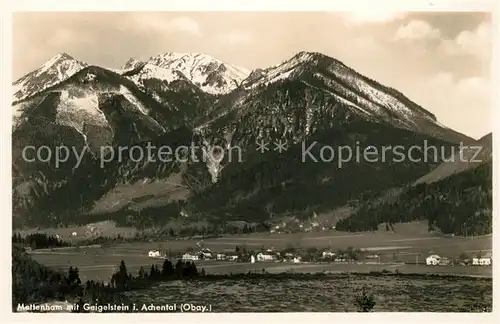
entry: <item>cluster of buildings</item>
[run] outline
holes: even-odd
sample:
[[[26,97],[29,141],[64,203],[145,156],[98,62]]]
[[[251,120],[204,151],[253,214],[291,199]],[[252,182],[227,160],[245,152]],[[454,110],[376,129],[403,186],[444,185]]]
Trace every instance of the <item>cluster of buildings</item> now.
[[[275,251],[271,249],[267,249],[267,250],[259,252],[255,257],[256,261],[262,262],[269,261],[275,261],[282,260],[286,262],[300,263],[302,260],[301,256],[294,253],[282,253]]]
[[[238,261],[255,263],[253,262],[281,262],[300,263],[304,261],[318,261],[341,262],[347,262],[353,259],[352,253],[350,254],[346,252],[333,252],[329,250],[320,251],[312,253],[308,253],[302,254],[298,252],[284,251],[279,252],[271,248],[265,250],[252,252],[246,251],[243,252],[235,250],[220,252],[214,252],[207,248],[201,248],[196,251],[187,252],[181,255],[181,259],[188,261],[210,260],[229,261],[237,262]],[[161,251],[153,250],[148,253],[148,256],[154,258],[166,257],[159,252]],[[369,258],[378,259],[379,255],[371,255],[365,257]]]
[[[245,256],[235,251],[231,251],[216,253],[213,252],[209,249],[205,248],[195,252],[187,252],[182,255],[181,259],[188,261],[211,260],[213,259],[221,261],[234,261],[232,262],[240,261],[240,258],[247,257],[245,261],[253,263],[258,262],[286,261],[287,262],[300,263],[302,260],[301,256],[293,253],[282,253],[269,249],[250,255]],[[157,250],[151,250],[148,254],[149,257],[156,258],[165,257]]]
[[[492,256],[491,251],[480,256],[472,257],[472,259],[459,260],[461,265],[486,266],[490,266],[492,263]],[[452,265],[453,261],[446,257],[442,257],[434,254],[426,258],[426,264],[431,266],[444,265]]]
[[[182,259],[185,260],[193,261],[204,260],[212,259],[215,257],[210,249],[201,249],[200,251],[196,252],[188,252],[182,255]]]
[[[323,224],[316,220],[318,216],[315,212],[310,220],[305,222],[301,221],[296,217],[289,217],[281,222],[273,224],[273,226],[269,229],[270,233],[279,233],[302,232],[313,232],[324,231],[335,230],[335,226],[328,224]]]
[[[257,252],[243,253],[234,250],[222,252],[213,252],[207,248],[201,248],[197,251],[187,252],[180,257],[184,260],[189,261],[210,260],[229,261],[236,262],[240,261],[253,263],[258,262],[284,262],[299,263],[303,262],[303,258],[307,261],[347,262],[359,259],[351,253],[345,252],[334,252],[327,250],[302,256],[298,253],[286,252],[279,252],[272,249],[268,249]],[[433,266],[443,266],[456,264],[458,260],[459,265],[490,266],[492,263],[492,256],[490,252],[465,260],[452,259],[434,254],[429,256],[425,259],[426,265]],[[368,255],[363,254],[362,258],[368,261],[373,260],[373,262],[380,262],[380,256],[376,254]],[[157,258],[166,257],[156,250],[153,250],[148,253],[148,257]]]
[[[149,250],[148,256],[150,257],[154,257],[152,258],[159,257],[157,258],[161,257],[160,252],[156,250],[152,250],[150,252]]]
[[[184,253],[181,257],[182,260],[190,261],[209,260],[214,259],[218,260],[233,261],[238,261],[239,256],[237,252],[232,251],[225,253],[214,253],[209,249],[205,248],[195,252],[188,252]],[[148,252],[148,256],[154,258],[161,258],[166,256],[163,255],[157,250],[152,250]]]

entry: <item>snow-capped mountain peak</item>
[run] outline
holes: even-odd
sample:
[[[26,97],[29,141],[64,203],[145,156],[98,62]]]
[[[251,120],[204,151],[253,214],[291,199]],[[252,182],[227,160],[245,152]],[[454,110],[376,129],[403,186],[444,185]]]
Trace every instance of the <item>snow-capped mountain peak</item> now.
[[[332,65],[343,64],[335,59],[318,52],[310,52],[302,51],[276,65],[267,68],[263,70],[260,69],[252,72],[249,78],[245,79],[243,83],[243,86],[248,89],[254,88],[258,86],[265,85],[285,79],[289,79],[307,69],[322,62],[327,62]]]
[[[257,92],[260,88],[286,81],[300,83],[316,92],[320,91],[333,98],[337,101],[345,105],[350,109],[372,120],[381,120],[403,128],[429,133],[433,135],[447,132],[437,121],[434,115],[416,104],[395,89],[385,86],[357,72],[340,61],[321,53],[311,52],[299,52],[281,63],[263,70],[253,71],[248,78],[244,80],[242,87],[250,93]]]
[[[76,59],[66,53],[59,53],[40,66],[39,68],[25,75],[13,83],[13,103],[22,100],[59,83],[67,79],[89,65]]]
[[[134,58],[130,58],[121,68],[121,70],[131,70],[135,68],[144,63],[144,62],[138,60]]]
[[[143,80],[154,78],[171,82],[184,77],[190,81],[202,90],[211,94],[224,94],[231,91],[240,85],[243,80],[247,78],[250,73],[249,70],[229,64],[206,54],[198,53],[185,53],[170,52],[163,54],[151,57],[146,63],[143,69],[130,78],[141,85]]]

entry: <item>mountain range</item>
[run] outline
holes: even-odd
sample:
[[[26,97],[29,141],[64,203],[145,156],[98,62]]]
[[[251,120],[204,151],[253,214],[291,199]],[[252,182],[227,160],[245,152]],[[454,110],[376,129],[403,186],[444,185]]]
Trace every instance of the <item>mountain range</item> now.
[[[431,177],[439,181],[469,167],[440,166],[442,161],[411,162],[357,161],[339,169],[337,155],[327,163],[300,160],[304,143],[319,143],[310,154],[321,155],[323,146],[336,147],[400,146],[407,148],[427,142],[444,148],[448,155],[462,142],[475,144],[476,141],[439,123],[435,116],[397,91],[359,73],[337,60],[320,53],[300,52],[276,66],[250,71],[200,53],[166,53],[141,61],[131,58],[118,70],[86,64],[65,53],[57,55],[41,66],[13,83],[13,210],[15,226],[54,225],[112,219],[123,225],[141,226],[166,225],[182,218],[182,222],[242,220],[256,222],[275,220],[292,215],[305,219],[316,213],[335,216],[337,210],[353,200],[369,201],[389,190]],[[242,161],[232,161],[227,154],[198,161],[189,160],[161,162],[144,159],[137,161],[129,157],[109,159],[100,154],[103,147],[120,148],[129,154],[132,146],[169,145],[189,145],[194,143],[207,150],[216,147],[241,149]],[[30,162],[23,157],[23,149],[29,146],[46,146],[55,151],[61,144],[83,153],[80,160],[74,155],[61,165],[57,165],[53,155],[49,162],[38,161]],[[287,144],[285,152],[276,152],[272,146],[278,142]],[[271,149],[261,153],[257,150],[259,141],[267,143]],[[483,154],[485,160],[491,160],[491,141]]]

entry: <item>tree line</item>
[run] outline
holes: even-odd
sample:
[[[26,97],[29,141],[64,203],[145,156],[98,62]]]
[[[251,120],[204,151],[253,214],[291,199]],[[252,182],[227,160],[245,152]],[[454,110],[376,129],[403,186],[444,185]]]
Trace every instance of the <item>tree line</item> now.
[[[403,193],[390,200],[379,202],[369,201],[362,204],[356,213],[345,219],[339,221],[336,225],[336,230],[349,231],[360,231],[377,230],[379,225],[385,223],[387,231],[391,229],[394,224],[401,222],[407,222],[427,219],[429,230],[438,229],[444,233],[465,236],[474,236],[492,233],[492,163],[490,162],[433,183],[422,183],[415,186],[406,188]]]
[[[33,260],[20,248],[14,246],[12,253],[12,289],[13,293],[12,304],[14,312],[19,304],[27,304],[50,300],[67,301],[79,304],[88,303],[92,304],[105,305],[109,303],[130,305],[132,304],[121,292],[133,289],[137,289],[150,287],[155,282],[171,280],[186,280],[205,275],[205,269],[199,271],[194,263],[180,260],[174,265],[171,261],[165,260],[160,270],[155,264],[147,272],[142,266],[135,276],[128,272],[125,262],[121,261],[117,271],[111,275],[110,282],[95,281],[91,280],[82,284],[77,267],[70,267],[65,274],[46,267]],[[77,310],[82,312],[82,306]]]
[[[78,267],[70,267],[66,273],[59,272],[44,266],[33,260],[20,248],[14,246],[12,252],[12,308],[15,312],[18,304],[34,304],[50,300],[66,301],[80,306],[73,312],[85,312],[82,304],[101,305],[113,304],[118,305],[128,305],[131,311],[133,302],[121,292],[136,289],[150,288],[154,283],[171,280],[188,280],[197,279],[201,280],[240,279],[259,277],[268,278],[284,278],[289,280],[291,274],[270,274],[263,270],[262,274],[258,273],[219,275],[206,275],[204,268],[199,271],[194,262],[185,262],[179,259],[174,265],[170,260],[165,260],[161,267],[152,264],[148,272],[142,266],[135,276],[129,273],[125,262],[121,261],[117,270],[111,277],[110,282],[96,281],[91,280],[81,283]],[[365,286],[355,294],[352,303],[358,312],[372,312],[377,303],[377,299]],[[464,309],[459,311],[476,312],[486,312],[491,311],[491,304],[483,301],[477,301],[470,305],[464,305]],[[294,278],[316,278],[326,275],[323,273],[315,274],[297,273]],[[370,272],[370,275],[380,276],[391,274],[385,270],[381,272]],[[412,276],[429,276],[421,274],[408,274]],[[395,275],[402,275],[396,271]]]
[[[71,246],[69,243],[64,241],[58,237],[54,235],[48,235],[44,233],[35,233],[29,234],[24,237],[22,237],[20,233],[14,233],[12,237],[12,243],[18,245],[29,247],[33,250],[36,249],[48,248],[63,247]]]

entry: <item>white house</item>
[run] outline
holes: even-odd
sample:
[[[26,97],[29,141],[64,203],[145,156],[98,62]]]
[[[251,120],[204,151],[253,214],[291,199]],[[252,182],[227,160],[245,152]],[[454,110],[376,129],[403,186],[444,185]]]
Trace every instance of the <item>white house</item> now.
[[[216,259],[219,260],[224,260],[226,259],[226,255],[222,253],[218,253],[216,256]]]
[[[492,256],[491,252],[487,252],[489,253],[484,254],[481,256],[472,258],[472,263],[473,265],[488,266],[492,264]]]
[[[298,257],[294,257],[293,262],[294,263],[300,263],[302,261],[300,256],[296,256]]]
[[[182,257],[183,260],[189,260],[193,261],[198,260],[200,259],[198,254],[185,253]]]
[[[71,234],[74,238],[75,236],[76,238],[77,234],[76,232],[72,232]]]
[[[160,257],[160,252],[156,250],[151,250],[153,251],[149,251],[148,256],[151,257]]]
[[[439,265],[450,265],[452,262],[453,261],[448,258],[444,257],[442,257],[439,261]]]
[[[491,262],[491,258],[485,258],[483,257],[479,259],[479,265],[483,265],[487,266],[491,265],[492,261]]]
[[[369,259],[378,259],[379,257],[379,255],[375,254],[371,254],[373,255],[368,255],[364,258]]]
[[[429,265],[439,265],[441,258],[440,256],[436,255],[432,255],[426,258],[426,264]]]
[[[266,252],[264,253],[261,252],[257,254],[257,261],[271,261],[276,260],[276,255],[272,254],[269,254],[269,252]]]
[[[235,254],[231,254],[233,255],[227,255],[226,259],[230,261],[237,261],[239,258],[239,256]]]
[[[474,257],[472,260],[472,265],[487,266],[491,265],[491,258],[487,258],[481,257],[480,258]]]
[[[323,251],[322,254],[322,258],[333,258],[337,255],[333,252],[329,251]]]
[[[210,250],[208,249],[203,249],[203,250],[199,252],[200,257],[204,259],[210,259],[212,258],[212,254]]]

